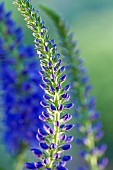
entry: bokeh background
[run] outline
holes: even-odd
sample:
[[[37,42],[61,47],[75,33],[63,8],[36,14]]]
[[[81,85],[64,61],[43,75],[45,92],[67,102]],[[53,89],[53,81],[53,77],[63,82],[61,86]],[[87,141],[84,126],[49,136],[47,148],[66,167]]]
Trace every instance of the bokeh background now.
[[[96,96],[97,102],[97,109],[102,112],[101,120],[103,121],[103,128],[105,132],[105,137],[104,135],[103,141],[108,144],[108,149],[106,154],[109,159],[109,164],[106,170],[113,170],[113,0],[96,0],[94,1],[84,0],[32,0],[37,9],[39,3],[44,4],[54,9],[61,14],[61,16],[65,19],[67,23],[75,34],[78,41],[78,45],[81,50],[81,53],[85,60],[85,64],[88,70],[90,77],[90,81],[93,85],[93,89],[92,93]],[[26,26],[23,18],[17,10],[12,3],[12,0],[0,0],[0,2],[5,2],[5,6],[7,10],[11,10],[13,13],[13,18],[17,21],[17,25],[21,25],[24,29],[25,35],[24,42],[29,43],[33,41],[33,38],[30,31]],[[6,152],[2,144],[0,144],[0,167],[4,167],[5,170],[9,170],[12,169],[11,163],[12,161],[10,157]],[[57,37],[57,35],[51,21],[48,18],[43,12],[41,12],[42,16],[46,20],[46,24],[49,28],[52,37]],[[74,168],[76,163],[73,159],[73,167],[69,168],[74,170]],[[76,151],[74,150],[72,154],[76,156]]]

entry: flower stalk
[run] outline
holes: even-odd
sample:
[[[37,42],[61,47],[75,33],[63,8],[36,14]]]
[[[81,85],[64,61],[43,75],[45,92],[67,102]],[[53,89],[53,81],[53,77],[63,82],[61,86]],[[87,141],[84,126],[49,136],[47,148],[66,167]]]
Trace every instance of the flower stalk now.
[[[40,72],[43,82],[40,86],[45,91],[44,100],[40,103],[45,109],[42,114],[39,118],[43,121],[47,123],[43,127],[38,129],[37,139],[40,141],[40,149],[32,149],[35,155],[39,157],[40,162],[28,163],[25,164],[26,168],[31,169],[41,169],[46,168],[46,170],[66,170],[65,166],[67,161],[71,160],[73,158],[68,155],[63,155],[63,151],[71,149],[71,144],[67,144],[73,140],[73,136],[66,136],[65,132],[72,129],[73,125],[66,123],[73,117],[66,112],[74,105],[72,103],[68,103],[70,97],[67,92],[70,87],[69,85],[65,86],[64,85],[66,78],[65,72],[65,68],[62,64],[60,53],[59,55],[57,51],[57,46],[52,38],[52,41],[48,34],[48,30],[46,27],[39,14],[32,5],[31,1],[25,0],[17,0],[13,2],[18,8],[18,9],[22,14],[27,22],[27,26],[33,31],[33,35],[35,38],[35,46],[40,60],[40,64],[42,69]]]

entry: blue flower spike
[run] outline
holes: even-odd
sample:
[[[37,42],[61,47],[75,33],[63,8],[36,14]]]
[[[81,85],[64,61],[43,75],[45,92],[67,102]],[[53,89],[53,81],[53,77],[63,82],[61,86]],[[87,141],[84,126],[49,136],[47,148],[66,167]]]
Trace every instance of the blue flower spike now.
[[[42,79],[43,83],[40,84],[41,88],[45,91],[45,95],[43,96],[45,101],[40,101],[42,102],[40,104],[44,107],[46,111],[42,112],[42,116],[39,117],[41,120],[47,123],[42,128],[38,129],[37,139],[39,139],[40,143],[39,145],[41,149],[42,154],[40,158],[39,156],[39,160],[43,166],[42,169],[53,170],[66,170],[65,166],[66,164],[60,162],[64,162],[63,159],[66,162],[73,159],[69,156],[62,157],[62,153],[63,153],[71,148],[71,144],[68,144],[66,140],[67,140],[67,136],[63,139],[65,140],[60,140],[60,136],[66,133],[66,131],[71,130],[73,126],[73,125],[69,124],[65,124],[72,118],[68,114],[66,118],[62,118],[61,114],[62,115],[64,115],[66,110],[67,111],[73,107],[73,103],[68,103],[70,97],[68,93],[67,93],[70,87],[69,85],[65,86],[64,87],[64,83],[66,80],[65,68],[62,64],[61,57],[57,50],[57,46],[54,41],[55,40],[51,40],[48,34],[48,30],[46,27],[39,14],[39,12],[36,12],[34,7],[32,5],[30,0],[15,0],[14,3],[18,8],[18,9],[22,14],[27,22],[27,26],[33,31],[33,35],[35,38],[35,47],[37,51],[38,57],[39,55],[40,64],[42,69],[40,72]],[[30,169],[30,165],[37,168],[38,169],[37,163],[31,164],[26,163],[28,164],[27,168]],[[36,153],[36,150],[33,152]]]

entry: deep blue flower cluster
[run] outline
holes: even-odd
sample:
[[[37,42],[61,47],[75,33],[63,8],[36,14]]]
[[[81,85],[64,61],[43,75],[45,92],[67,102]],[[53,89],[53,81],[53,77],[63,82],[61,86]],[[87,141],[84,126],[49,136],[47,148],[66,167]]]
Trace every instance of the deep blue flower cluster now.
[[[23,151],[26,147],[31,146],[36,146],[37,142],[36,137],[37,129],[43,125],[42,121],[38,118],[41,113],[42,109],[40,102],[42,100],[43,92],[39,85],[41,81],[40,75],[38,71],[39,66],[36,57],[35,59],[36,54],[34,49],[33,49],[32,45],[23,45],[22,41],[23,39],[23,33],[21,28],[16,26],[15,22],[11,18],[11,12],[5,12],[4,5],[2,2],[0,5],[0,58],[1,80],[2,97],[3,109],[3,116],[5,129],[4,136],[4,140],[8,150],[14,155],[18,154]]]

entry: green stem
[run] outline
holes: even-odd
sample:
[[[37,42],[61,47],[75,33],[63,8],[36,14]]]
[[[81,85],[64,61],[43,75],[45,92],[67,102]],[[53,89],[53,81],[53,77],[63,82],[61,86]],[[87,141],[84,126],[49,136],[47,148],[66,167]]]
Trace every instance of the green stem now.
[[[54,129],[54,133],[53,142],[56,146],[56,149],[52,149],[50,155],[51,155],[49,167],[52,168],[53,168],[54,156],[52,156],[56,153],[58,145],[59,139],[58,141],[59,133],[59,126],[56,126],[56,122],[59,122],[60,120],[60,112],[58,111],[57,110],[54,114],[54,125],[53,123]],[[59,97],[57,93],[57,91],[54,98],[55,105],[56,107],[56,109],[59,104]]]
[[[100,170],[98,168],[97,161],[97,157],[96,156],[92,156],[90,160],[90,164],[91,170]]]

